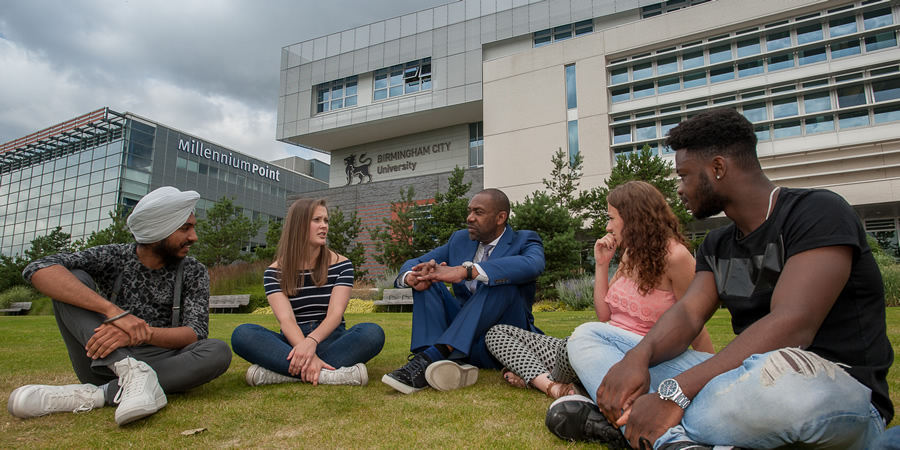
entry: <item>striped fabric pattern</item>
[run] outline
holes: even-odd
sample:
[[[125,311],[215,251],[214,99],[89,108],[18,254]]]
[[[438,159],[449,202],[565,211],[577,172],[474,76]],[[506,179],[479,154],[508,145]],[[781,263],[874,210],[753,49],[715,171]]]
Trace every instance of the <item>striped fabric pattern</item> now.
[[[301,275],[304,279],[303,287],[297,290],[296,295],[289,298],[297,323],[300,324],[324,320],[326,315],[332,291],[335,286],[347,286],[352,288],[354,280],[354,272],[352,263],[349,259],[330,265],[326,283],[321,286],[316,286],[311,279],[310,271],[303,271]],[[282,292],[279,281],[281,270],[269,267],[264,274],[264,287],[267,296],[275,293]],[[343,316],[340,323],[344,324]]]

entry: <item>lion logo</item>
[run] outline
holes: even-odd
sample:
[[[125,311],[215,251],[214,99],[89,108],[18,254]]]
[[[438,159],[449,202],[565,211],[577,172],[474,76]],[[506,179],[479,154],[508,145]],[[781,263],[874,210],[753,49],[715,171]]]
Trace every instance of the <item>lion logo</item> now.
[[[351,185],[355,177],[359,177],[359,184],[366,182],[366,183],[371,182],[371,176],[369,172],[369,168],[372,162],[371,158],[366,158],[364,153],[360,157],[360,165],[356,165],[356,157],[354,153],[344,159],[346,167],[345,170],[347,178],[347,185]]]

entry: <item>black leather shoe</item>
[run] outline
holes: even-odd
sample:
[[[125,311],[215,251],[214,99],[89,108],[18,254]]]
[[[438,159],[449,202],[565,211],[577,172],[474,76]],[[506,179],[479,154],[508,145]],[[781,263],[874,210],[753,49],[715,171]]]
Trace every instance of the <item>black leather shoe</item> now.
[[[553,402],[547,412],[545,423],[549,430],[559,438],[574,441],[583,441],[606,444],[609,449],[627,449],[631,448],[622,433],[616,428],[612,426],[600,412],[597,406],[590,398],[579,395],[571,395],[562,397]]]
[[[405,394],[411,394],[429,386],[425,375],[426,369],[432,362],[423,352],[410,357],[409,363],[394,371],[383,376],[382,382]]]

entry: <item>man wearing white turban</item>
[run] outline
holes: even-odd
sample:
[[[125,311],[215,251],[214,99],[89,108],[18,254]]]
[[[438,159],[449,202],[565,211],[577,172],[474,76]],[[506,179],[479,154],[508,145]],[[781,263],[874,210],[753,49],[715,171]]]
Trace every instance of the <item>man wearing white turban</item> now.
[[[54,313],[76,374],[81,383],[64,386],[26,385],[12,391],[7,410],[16,417],[27,418],[58,412],[80,412],[107,405],[117,405],[115,416],[117,424],[123,425],[153,414],[167,404],[166,394],[182,392],[206,383],[223,374],[230,364],[232,354],[228,345],[219,339],[208,339],[209,276],[206,267],[186,254],[196,240],[194,208],[200,194],[193,191],[180,191],[173,187],[161,187],[148,194],[136,205],[127,221],[137,243],[99,246],[74,253],[57,254],[36,260],[27,266],[22,275],[53,301]]]

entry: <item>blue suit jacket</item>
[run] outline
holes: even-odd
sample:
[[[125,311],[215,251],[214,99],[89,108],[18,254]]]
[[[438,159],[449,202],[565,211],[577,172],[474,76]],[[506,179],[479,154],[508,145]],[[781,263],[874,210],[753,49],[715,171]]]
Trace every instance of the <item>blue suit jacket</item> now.
[[[488,286],[496,286],[513,284],[519,286],[519,297],[530,305],[533,303],[536,289],[536,280],[545,268],[545,261],[542,241],[537,233],[528,230],[514,231],[508,224],[500,240],[492,251],[488,260],[478,263],[489,277]],[[402,275],[419,263],[434,260],[439,264],[444,262],[451,266],[459,266],[464,262],[473,260],[479,243],[469,239],[468,230],[461,230],[454,233],[447,243],[420,257],[408,261],[401,266],[398,277],[395,281],[395,286],[401,287]],[[452,285],[455,296],[463,302],[472,295],[463,281]]]

